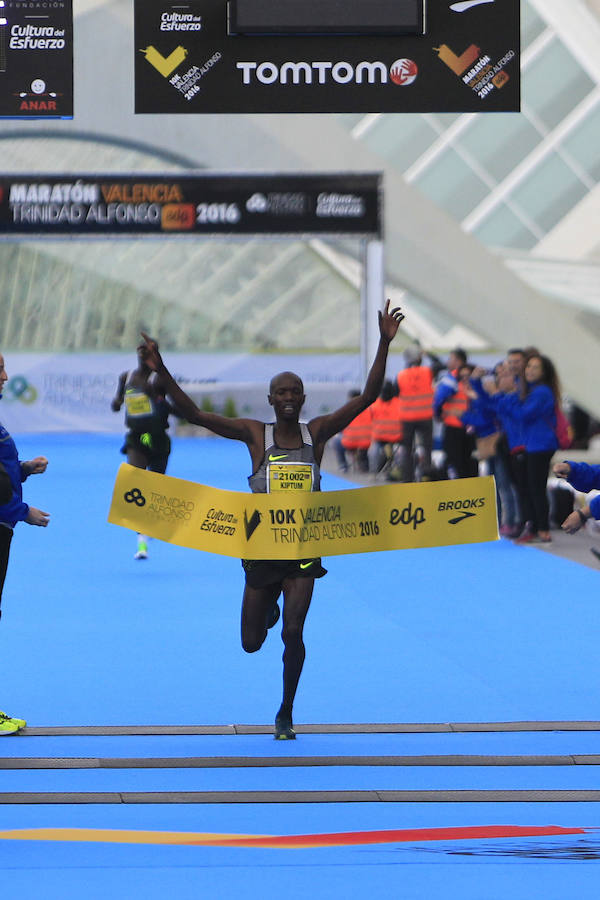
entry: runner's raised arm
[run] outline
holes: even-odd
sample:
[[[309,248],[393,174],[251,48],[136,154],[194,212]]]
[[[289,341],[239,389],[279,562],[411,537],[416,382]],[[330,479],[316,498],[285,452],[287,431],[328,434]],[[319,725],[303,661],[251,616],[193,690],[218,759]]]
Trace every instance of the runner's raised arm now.
[[[144,360],[150,369],[156,371],[165,387],[166,392],[182,415],[190,423],[207,428],[220,436],[245,442],[250,448],[256,441],[262,441],[262,424],[255,420],[236,418],[230,418],[201,410],[188,394],[179,386],[165,365],[159,352],[157,343],[147,333],[141,332],[145,345]]]
[[[390,302],[388,298],[383,311],[378,313],[379,321],[380,338],[376,355],[370,370],[362,393],[350,400],[337,410],[332,413],[315,418],[308,424],[314,441],[316,458],[321,459],[324,446],[327,440],[344,429],[357,415],[373,403],[379,395],[385,376],[389,345],[397,333],[400,324],[405,317],[399,306],[390,310]]]

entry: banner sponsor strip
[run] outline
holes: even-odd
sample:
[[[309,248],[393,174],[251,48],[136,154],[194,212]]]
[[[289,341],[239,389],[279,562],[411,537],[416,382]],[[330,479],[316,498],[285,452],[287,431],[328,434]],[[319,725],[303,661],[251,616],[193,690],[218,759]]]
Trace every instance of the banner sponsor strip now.
[[[273,234],[279,235],[342,234],[361,236],[381,236],[381,175],[376,173],[282,174],[225,175],[201,173],[124,173],[102,174],[78,173],[41,175],[29,172],[0,176],[0,235],[35,234],[114,237],[122,236]]]
[[[274,494],[256,494],[228,491],[146,471],[122,463],[117,474],[108,521],[161,540],[194,549],[239,558],[283,560],[290,559],[307,560],[315,557],[484,542],[498,540],[495,482],[491,477],[402,485],[385,485],[331,492],[305,492],[291,480],[287,488]]]

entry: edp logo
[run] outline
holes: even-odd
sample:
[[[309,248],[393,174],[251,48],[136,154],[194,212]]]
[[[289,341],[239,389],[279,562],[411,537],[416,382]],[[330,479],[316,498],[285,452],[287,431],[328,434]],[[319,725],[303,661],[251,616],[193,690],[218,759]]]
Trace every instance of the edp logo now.
[[[418,526],[426,521],[423,508],[415,505],[414,509],[411,501],[408,505],[401,510],[395,508],[390,511],[390,524],[394,526],[399,525],[412,525],[414,531]]]

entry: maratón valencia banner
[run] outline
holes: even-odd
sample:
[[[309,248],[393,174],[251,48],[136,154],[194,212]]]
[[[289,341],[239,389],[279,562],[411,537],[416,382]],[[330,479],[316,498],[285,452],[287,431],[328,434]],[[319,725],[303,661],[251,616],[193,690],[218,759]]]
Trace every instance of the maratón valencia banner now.
[[[498,540],[495,485],[492,477],[402,485],[386,485],[331,492],[307,492],[291,480],[287,490],[278,490],[276,494],[257,494],[228,491],[150,472],[122,463],[117,475],[109,515],[110,522],[164,541],[199,550],[239,558],[264,559],[309,559],[313,557],[482,542]]]

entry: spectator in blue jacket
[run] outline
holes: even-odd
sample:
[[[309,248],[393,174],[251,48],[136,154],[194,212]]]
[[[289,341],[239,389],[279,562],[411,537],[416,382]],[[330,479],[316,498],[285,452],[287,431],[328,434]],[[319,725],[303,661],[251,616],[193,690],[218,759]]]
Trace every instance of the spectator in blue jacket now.
[[[14,442],[7,430],[0,423],[0,465],[10,480],[10,492],[4,482],[4,492],[0,506],[0,603],[8,565],[10,548],[14,527],[20,520],[32,525],[44,527],[48,524],[49,514],[24,503],[22,497],[22,484],[29,475],[45,472],[48,462],[43,455],[27,461],[21,461]],[[27,724],[25,720],[10,716],[0,710],[0,736],[17,732]],[[8,379],[2,354],[0,354],[0,399],[5,384]]]
[[[442,442],[448,475],[450,479],[476,476],[478,472],[477,462],[473,457],[475,442],[473,432],[464,425],[463,418],[469,407],[469,381],[473,368],[466,361],[466,354],[462,349],[458,348],[451,352],[448,361],[448,371],[438,383],[435,389],[433,403],[434,417],[443,423]]]
[[[495,476],[497,495],[497,501],[501,536],[517,537],[523,528],[519,526],[519,511],[518,496],[511,477],[509,447],[501,422],[493,401],[484,387],[484,381],[490,381],[501,390],[502,378],[507,372],[506,362],[502,361],[495,366],[493,375],[488,374],[485,369],[476,366],[470,380],[470,407],[462,417],[463,423],[474,428],[476,436],[478,461],[485,462],[488,474]],[[509,383],[509,388],[514,387],[512,379]]]
[[[518,543],[549,542],[551,538],[549,530],[549,507],[547,495],[547,482],[550,462],[558,446],[556,434],[556,407],[560,402],[560,389],[555,367],[548,357],[536,354],[529,357],[525,369],[525,393],[521,397],[516,384],[512,390],[498,391],[490,388],[498,413],[522,429],[521,436],[525,450],[525,482],[522,500],[523,507],[522,513],[526,522],[523,532],[517,539]]]

